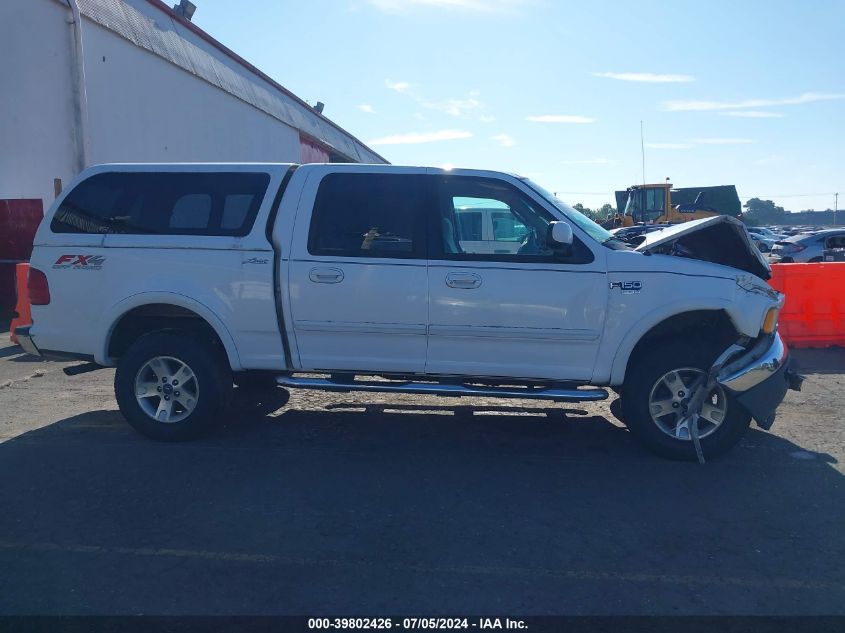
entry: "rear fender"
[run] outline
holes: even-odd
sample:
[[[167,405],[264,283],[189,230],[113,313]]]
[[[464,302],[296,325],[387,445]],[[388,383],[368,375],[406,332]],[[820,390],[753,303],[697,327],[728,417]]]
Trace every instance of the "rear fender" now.
[[[102,333],[100,339],[104,342],[95,355],[95,361],[101,365],[114,366],[114,359],[108,358],[108,351],[111,338],[117,324],[124,315],[135,308],[152,304],[168,304],[187,309],[195,313],[209,324],[218,336],[224,348],[232,370],[239,371],[243,369],[234,339],[222,320],[216,313],[207,306],[190,297],[172,292],[142,292],[126,298],[111,307],[101,319],[99,328]]]

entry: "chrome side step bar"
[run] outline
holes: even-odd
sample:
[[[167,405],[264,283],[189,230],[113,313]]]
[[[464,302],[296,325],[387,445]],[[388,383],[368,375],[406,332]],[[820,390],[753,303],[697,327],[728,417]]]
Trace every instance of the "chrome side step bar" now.
[[[275,380],[279,385],[285,387],[343,392],[360,391],[364,392],[403,393],[448,396],[483,396],[575,402],[580,401],[595,401],[608,399],[608,391],[599,388],[584,390],[573,388],[543,387],[492,387],[476,385],[464,385],[433,383],[375,381],[339,381],[322,378],[304,378],[289,376],[280,376]]]

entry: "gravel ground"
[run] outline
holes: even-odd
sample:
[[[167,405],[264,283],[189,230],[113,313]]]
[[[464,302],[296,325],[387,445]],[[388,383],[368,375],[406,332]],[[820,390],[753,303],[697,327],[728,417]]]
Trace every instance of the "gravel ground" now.
[[[754,428],[729,456],[703,465],[662,461],[643,452],[611,413],[612,402],[552,406],[529,401],[294,392],[288,405],[270,414],[230,412],[225,426],[210,437],[188,444],[160,445],[137,436],[122,419],[113,400],[111,369],[67,378],[60,363],[39,361],[6,344],[0,346],[0,614],[563,614],[845,614],[845,433],[842,422],[845,350],[809,350],[796,353],[808,378],[802,393],[789,392],[771,434]]]

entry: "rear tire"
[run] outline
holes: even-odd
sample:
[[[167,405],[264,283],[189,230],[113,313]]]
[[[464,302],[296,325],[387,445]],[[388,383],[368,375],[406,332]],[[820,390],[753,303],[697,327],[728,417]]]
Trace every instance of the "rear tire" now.
[[[147,334],[138,339],[119,360],[114,382],[115,394],[121,413],[135,430],[152,440],[173,442],[193,439],[209,431],[215,424],[231,399],[232,385],[231,371],[225,354],[210,343],[184,331],[164,330]]]
[[[651,350],[635,358],[627,370],[625,383],[621,390],[623,419],[630,432],[651,452],[667,458],[681,460],[696,460],[696,454],[689,432],[689,423],[683,422],[683,399],[689,397],[689,389],[697,377],[708,372],[718,353],[713,344],[700,340],[694,340],[683,344],[657,341]],[[705,400],[702,412],[707,414],[698,423],[700,442],[704,456],[710,458],[724,454],[739,442],[749,426],[751,416],[718,384]]]

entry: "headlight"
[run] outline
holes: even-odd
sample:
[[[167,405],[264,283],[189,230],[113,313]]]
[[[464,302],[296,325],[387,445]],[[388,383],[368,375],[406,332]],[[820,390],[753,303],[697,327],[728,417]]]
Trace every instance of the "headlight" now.
[[[776,328],[779,311],[778,307],[771,307],[767,312],[762,325],[762,331],[766,334],[771,334]]]

